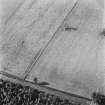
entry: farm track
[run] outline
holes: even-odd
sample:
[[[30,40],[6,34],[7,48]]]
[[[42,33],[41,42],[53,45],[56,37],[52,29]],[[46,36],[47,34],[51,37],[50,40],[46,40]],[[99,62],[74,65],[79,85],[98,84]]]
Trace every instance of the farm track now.
[[[50,43],[54,43],[53,42],[56,37],[57,33],[61,28],[63,24],[64,26],[64,22],[65,22],[67,17],[69,16],[67,15],[71,15],[70,14],[74,9],[76,6],[78,2],[78,0],[74,3],[74,4],[72,8],[72,9],[69,10],[63,20],[60,24],[58,28],[56,30],[51,38],[48,42],[39,52],[37,58],[36,55],[32,58],[35,59],[31,61],[33,61],[29,66],[29,68],[28,66],[25,72],[24,78],[25,80],[35,65],[41,57],[41,54],[42,56],[45,50],[46,50]]]
[[[31,81],[24,80],[16,76],[9,74],[5,72],[0,72],[1,78],[1,79],[9,81],[13,83],[20,84],[24,86],[28,86],[32,88],[37,89],[40,91],[45,91],[43,92],[47,93],[61,97],[68,99],[72,102],[80,103],[84,105],[89,105],[91,101],[92,100],[81,96],[80,96],[70,93],[65,92],[58,89],[59,90],[45,86],[40,86],[34,83],[35,82],[29,82]]]

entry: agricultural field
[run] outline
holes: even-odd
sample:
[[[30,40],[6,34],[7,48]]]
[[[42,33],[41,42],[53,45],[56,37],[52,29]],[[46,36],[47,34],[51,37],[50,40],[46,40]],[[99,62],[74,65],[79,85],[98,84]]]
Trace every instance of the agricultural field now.
[[[0,49],[2,58],[1,65],[1,69],[0,71],[2,75],[6,74],[11,75],[14,77],[18,77],[22,82],[27,81],[33,83],[36,77],[39,82],[43,82],[48,83],[47,88],[52,88],[69,93],[75,94],[75,95],[91,99],[91,93],[94,91],[100,91],[105,94],[105,34],[105,24],[104,26],[105,21],[104,0],[45,0],[2,0],[2,10],[1,23],[2,27],[1,42]],[[12,78],[10,81],[12,82]]]

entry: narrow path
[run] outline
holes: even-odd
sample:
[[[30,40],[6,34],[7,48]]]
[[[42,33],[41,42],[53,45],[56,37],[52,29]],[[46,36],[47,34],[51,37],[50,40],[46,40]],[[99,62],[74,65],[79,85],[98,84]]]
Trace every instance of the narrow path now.
[[[0,74],[1,76],[2,74],[1,79],[11,81],[9,82],[17,83],[18,85],[18,83],[23,85],[24,86],[29,86],[35,89],[37,89],[41,91],[43,91],[47,93],[56,95],[62,97],[66,98],[70,100],[71,100],[71,103],[73,101],[77,103],[80,103],[84,105],[89,105],[89,104],[91,101],[91,99],[90,99],[76,95],[71,93],[67,93],[63,91],[58,90],[53,88],[50,88],[46,86],[40,86],[32,82],[25,80],[22,79],[16,76],[9,74],[5,72],[0,72]]]
[[[31,71],[40,58],[41,56],[48,46],[55,38],[57,34],[56,34],[64,23],[67,17],[73,10],[77,4],[78,2],[78,0],[76,0],[73,7],[71,7],[73,8],[68,11],[65,12],[67,12],[64,18],[62,19],[64,19],[60,24],[58,28],[56,30],[53,35],[44,47],[38,52],[37,56],[36,58],[36,54],[33,59],[35,60],[31,60],[34,62],[31,62],[31,63],[27,68],[25,71],[25,72],[24,76],[25,74],[24,79],[26,79],[28,75]]]

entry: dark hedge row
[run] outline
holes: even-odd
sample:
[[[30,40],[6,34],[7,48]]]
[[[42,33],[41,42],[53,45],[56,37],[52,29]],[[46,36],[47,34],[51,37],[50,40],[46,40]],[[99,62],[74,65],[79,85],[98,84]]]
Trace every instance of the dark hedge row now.
[[[7,81],[3,81],[5,80],[0,79],[0,105],[81,105],[79,104],[78,104],[71,102],[67,99],[63,99],[63,98],[58,96],[49,94],[44,92],[45,91],[39,91],[38,89],[34,89],[28,86],[22,86],[21,84],[17,84]]]
[[[94,103],[97,103],[97,105],[105,105],[105,95],[104,95],[101,93],[97,92],[93,92],[92,94],[92,98]]]

